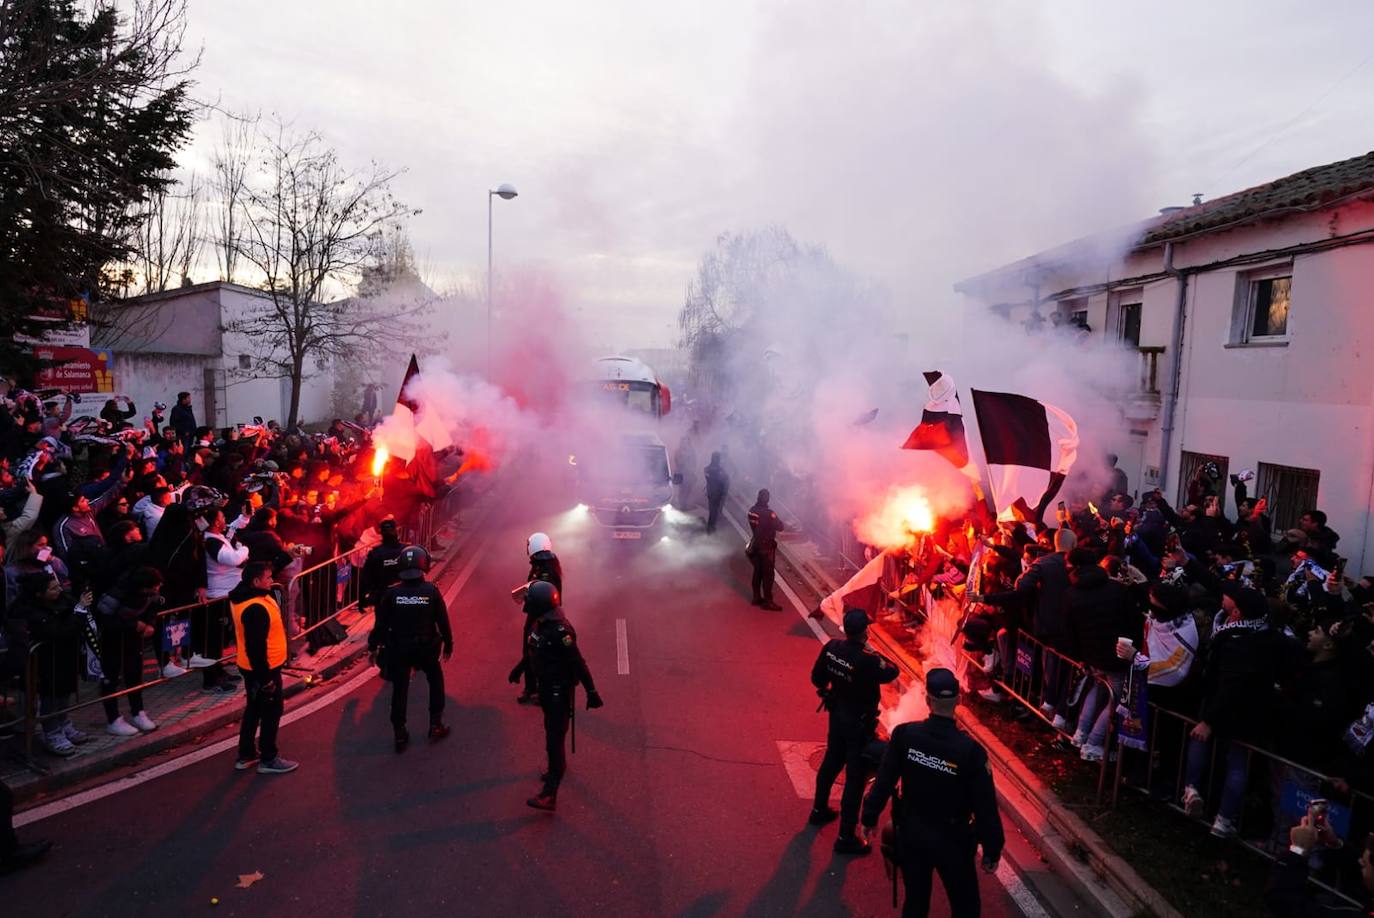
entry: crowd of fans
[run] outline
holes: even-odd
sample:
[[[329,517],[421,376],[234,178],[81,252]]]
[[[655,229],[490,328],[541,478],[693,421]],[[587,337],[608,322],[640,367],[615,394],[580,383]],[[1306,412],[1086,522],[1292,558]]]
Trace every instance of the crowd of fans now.
[[[1184,505],[1174,508],[1158,490],[1134,500],[1119,480],[1106,492],[1047,509],[1056,526],[974,519],[946,521],[897,558],[897,569],[885,577],[895,618],[924,631],[950,620],[966,651],[965,679],[988,701],[1004,701],[1001,686],[1022,685],[1085,760],[1099,763],[1108,752],[1108,732],[1154,755],[1137,757],[1132,769],[1152,769],[1189,815],[1210,817],[1214,836],[1234,836],[1243,806],[1257,787],[1269,788],[1271,810],[1282,792],[1350,802],[1353,791],[1374,791],[1374,619],[1374,581],[1347,578],[1338,535],[1318,508],[1303,511],[1297,528],[1275,535],[1265,499],[1248,496],[1252,472],[1230,476],[1230,490],[1216,465],[1207,464],[1190,480]],[[1300,767],[1248,753],[1246,746],[1273,754]],[[1225,511],[1228,489],[1234,494],[1235,516]],[[1182,762],[1182,782],[1171,786]]]
[[[228,694],[240,679],[224,666],[227,607],[223,601],[250,561],[268,562],[283,585],[295,575],[376,541],[379,520],[392,515],[405,529],[446,487],[433,463],[393,461],[375,476],[368,414],[354,424],[336,419],[327,431],[283,430],[275,420],[219,429],[197,424],[189,392],[180,392],[170,411],[160,402],[137,424],[138,408],[126,398],[108,399],[97,417],[73,416],[79,400],[69,395],[11,389],[0,401],[0,550],[5,578],[0,618],[0,678],[9,689],[35,664],[43,747],[54,756],[72,756],[87,737],[62,715],[82,680],[98,680],[106,715],[108,732],[125,737],[156,729],[139,690],[151,651],[162,679],[199,671],[202,692]],[[334,565],[326,578],[304,578],[299,592],[335,593]],[[328,597],[294,596],[287,608],[320,608]]]

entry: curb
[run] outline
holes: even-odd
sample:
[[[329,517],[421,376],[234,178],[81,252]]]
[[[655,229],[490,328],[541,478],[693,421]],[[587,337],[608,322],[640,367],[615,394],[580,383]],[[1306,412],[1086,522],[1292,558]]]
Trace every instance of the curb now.
[[[958,723],[986,749],[997,779],[995,785],[1000,805],[1022,832],[1038,846],[1044,859],[1084,900],[1102,914],[1118,918],[1152,915],[1158,918],[1183,918],[1179,912],[1103,841],[1083,820],[1066,808],[1056,794],[1034,774],[965,706],[958,709]],[[806,587],[823,598],[839,588],[825,572],[795,557],[787,541],[779,540],[779,553]],[[877,623],[870,627],[870,636],[883,652],[893,657],[914,679],[923,679],[923,670],[919,662]]]
[[[16,804],[29,804],[123,766],[132,765],[183,745],[194,745],[195,740],[242,719],[242,704],[227,703],[203,719],[181,723],[155,733],[144,743],[122,747],[108,755],[90,760],[12,788]],[[321,667],[291,678],[283,687],[283,701],[299,695],[333,678],[356,663],[367,651],[366,641],[354,639],[361,632],[352,630],[371,616],[360,614],[351,624],[349,637],[336,646],[341,649]],[[430,577],[436,581],[447,574],[491,511],[491,506],[480,507],[480,503],[489,497],[497,484],[494,480],[492,485],[481,493],[474,521],[448,549]]]

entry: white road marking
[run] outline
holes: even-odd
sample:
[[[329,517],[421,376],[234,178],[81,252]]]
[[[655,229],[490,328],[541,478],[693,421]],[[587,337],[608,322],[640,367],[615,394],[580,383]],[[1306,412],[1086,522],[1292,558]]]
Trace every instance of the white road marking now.
[[[14,827],[23,827],[133,788],[237,748],[238,739],[235,735],[141,772],[128,775],[120,779],[23,812],[14,817]],[[312,714],[335,702],[377,676],[377,671],[368,665],[364,670],[342,685],[298,708],[294,708],[284,715],[281,724],[286,726]],[[472,576],[478,562],[490,544],[489,539],[482,542],[464,569],[444,596],[445,602],[450,605]]]
[[[783,578],[779,577],[775,582],[819,641],[823,643],[831,639],[817,621],[809,616],[809,610]],[[722,514],[747,544],[749,539],[749,533],[734,517],[729,511],[723,510]]]
[[[999,863],[995,875],[1004,887],[1010,897],[1027,918],[1051,918],[1049,913],[1017,874],[1004,856]]]
[[[616,619],[617,656],[617,675],[629,675],[629,667],[628,642],[626,619]]]

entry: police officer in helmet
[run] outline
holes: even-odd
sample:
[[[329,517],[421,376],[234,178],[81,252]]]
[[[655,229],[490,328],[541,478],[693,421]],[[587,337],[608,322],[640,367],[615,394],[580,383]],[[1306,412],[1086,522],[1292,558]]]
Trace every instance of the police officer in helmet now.
[[[526,598],[528,612],[538,616],[529,638],[529,664],[534,668],[539,687],[539,702],[543,712],[548,768],[542,776],[543,784],[541,791],[526,802],[533,808],[551,811],[555,809],[558,789],[566,767],[564,744],[575,702],[575,687],[580,683],[587,691],[587,710],[604,706],[577,643],[575,631],[562,612],[559,591],[548,581],[537,581],[531,584]]]
[[[369,551],[362,569],[362,586],[364,597],[362,605],[375,608],[385,592],[399,580],[399,559],[406,546],[399,539],[397,522],[393,516],[387,516],[378,523],[377,528],[382,541]]]
[[[453,638],[446,606],[438,588],[424,579],[431,562],[428,552],[420,546],[407,546],[398,557],[398,583],[387,590],[377,605],[375,626],[369,638],[369,652],[375,656],[380,652],[383,674],[393,683],[391,718],[395,733],[395,748],[399,754],[410,742],[406,724],[410,675],[415,668],[424,672],[429,688],[430,740],[439,740],[449,735],[450,729],[442,721],[445,698],[444,679],[440,659],[449,660],[453,650]]]
[[[869,770],[863,755],[876,733],[881,685],[895,680],[899,674],[897,667],[881,655],[866,648],[869,620],[863,609],[849,608],[843,615],[844,638],[830,640],[822,649],[812,669],[811,679],[829,712],[826,753],[818,769],[813,809],[810,818],[812,825],[823,825],[840,816],[840,831],[833,849],[839,853],[864,855],[870,851],[868,842],[856,834],[860,806]],[[842,768],[845,772],[845,784],[838,815],[829,805],[830,791]]]
[[[926,696],[931,715],[924,721],[905,723],[895,728],[875,781],[863,807],[862,820],[865,836],[871,835],[881,813],[900,781],[900,794],[893,803],[897,853],[906,888],[905,918],[928,915],[933,871],[940,873],[954,918],[975,918],[980,912],[980,898],[974,862],[978,846],[982,846],[982,868],[995,873],[1005,840],[986,751],[957,727],[954,718],[959,692],[958,680],[948,669],[936,668],[926,675]]]
[[[539,704],[538,685],[534,668],[529,661],[529,637],[535,623],[542,613],[542,609],[531,606],[528,597],[529,586],[538,581],[544,581],[552,584],[561,596],[563,589],[563,575],[560,561],[554,552],[550,537],[542,532],[535,532],[527,540],[527,553],[529,557],[530,568],[523,596],[525,618],[522,631],[521,658],[509,676],[511,684],[517,684],[523,674],[524,688],[516,700],[521,704]]]
[[[746,552],[753,566],[752,588],[753,592],[752,604],[771,611],[780,611],[781,607],[773,599],[778,534],[786,528],[777,515],[769,506],[771,495],[767,489],[760,489],[757,495],[756,502],[748,511],[748,519],[752,536]]]

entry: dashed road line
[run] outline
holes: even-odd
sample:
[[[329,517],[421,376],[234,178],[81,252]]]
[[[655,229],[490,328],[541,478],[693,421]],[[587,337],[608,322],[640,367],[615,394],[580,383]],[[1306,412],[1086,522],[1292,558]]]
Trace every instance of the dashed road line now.
[[[629,662],[627,628],[626,619],[616,619],[617,660],[617,675],[629,675]]]

